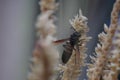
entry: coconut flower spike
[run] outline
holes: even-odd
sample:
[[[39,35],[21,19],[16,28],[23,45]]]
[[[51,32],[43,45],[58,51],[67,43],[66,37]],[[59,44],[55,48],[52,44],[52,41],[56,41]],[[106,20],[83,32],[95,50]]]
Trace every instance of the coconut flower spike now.
[[[104,29],[105,33],[103,31],[102,33],[98,35],[100,43],[99,44],[95,49],[96,55],[94,63],[91,63],[87,71],[88,79],[89,80],[102,80],[100,79],[105,80],[115,80],[117,79],[113,79],[112,76],[109,75],[109,78],[108,78],[103,75],[106,75],[106,70],[107,72],[106,68],[109,68],[105,65],[107,65],[109,60],[108,57],[109,55],[110,57],[110,50],[112,46],[112,40],[114,36],[115,32],[117,28],[118,22],[118,16],[120,9],[120,0],[116,0],[116,1],[113,8],[111,15],[111,23],[108,29],[107,25],[104,25]]]
[[[78,39],[82,42],[80,42],[81,46],[79,46],[79,50],[81,51],[78,51],[77,46],[73,47],[76,49],[74,50],[73,50],[72,54],[68,62],[65,64],[66,68],[64,68],[63,72],[64,71],[62,78],[62,80],[77,80],[80,75],[81,71],[81,68],[85,65],[84,62],[84,61],[86,57],[86,53],[85,55],[86,49],[86,44],[89,40],[91,38],[86,36],[88,35],[86,35],[88,31],[88,28],[86,20],[87,21],[86,19],[82,14],[81,10],[80,10],[78,15],[73,18],[75,19],[70,20],[70,22],[73,28],[77,31],[81,33],[81,37]]]
[[[54,17],[53,19],[54,15],[53,14],[57,6],[57,3],[56,5],[55,0],[41,0],[40,3],[41,13],[38,17],[36,24],[36,25],[38,36],[39,39],[37,40],[35,48],[33,52],[32,63],[30,69],[31,67],[31,70],[28,76],[28,80],[54,80],[54,75],[56,71],[59,61],[59,55],[53,43],[54,39],[55,39],[54,35],[56,31],[56,25],[54,23]]]
[[[120,75],[120,43],[119,45],[120,41],[120,35],[119,37],[120,33],[120,28],[119,30],[120,26],[120,22],[119,24],[116,31],[115,35],[113,39],[113,45],[112,43],[113,47],[113,48],[110,52],[111,55],[108,57],[109,62],[110,63],[106,65],[108,68],[107,72],[105,72],[105,69],[104,71],[106,74],[103,76],[104,80],[106,79],[113,80],[118,80],[118,75]]]

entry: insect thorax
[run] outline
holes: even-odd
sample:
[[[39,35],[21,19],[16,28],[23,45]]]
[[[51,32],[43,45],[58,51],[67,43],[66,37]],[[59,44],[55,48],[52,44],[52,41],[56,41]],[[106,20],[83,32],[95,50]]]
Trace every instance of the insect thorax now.
[[[70,42],[71,46],[73,46],[78,43],[79,39],[80,36],[81,38],[81,34],[78,32],[74,32],[70,37]]]

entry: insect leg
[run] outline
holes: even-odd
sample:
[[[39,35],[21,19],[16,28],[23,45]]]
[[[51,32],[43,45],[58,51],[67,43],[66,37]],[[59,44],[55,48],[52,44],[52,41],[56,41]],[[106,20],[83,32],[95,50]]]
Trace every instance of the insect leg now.
[[[76,56],[75,54],[76,58],[76,63],[79,63],[80,51],[78,43],[76,46]]]

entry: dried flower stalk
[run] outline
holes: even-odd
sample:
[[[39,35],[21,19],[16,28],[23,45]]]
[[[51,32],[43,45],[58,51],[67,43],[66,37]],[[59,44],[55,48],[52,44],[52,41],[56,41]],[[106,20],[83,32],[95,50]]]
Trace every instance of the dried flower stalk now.
[[[108,58],[109,62],[106,66],[108,67],[106,68],[108,69],[104,70],[104,74],[106,75],[103,76],[104,80],[118,80],[118,76],[120,73],[120,43],[119,45],[120,41],[120,27],[119,25],[116,31],[115,35],[113,39],[113,47],[112,45],[113,48],[110,52],[110,56]]]
[[[120,0],[116,0],[116,1],[113,8],[111,15],[111,23],[109,27],[109,28],[105,25],[104,24],[104,29],[106,33],[102,32],[102,33],[98,35],[100,43],[100,45],[99,43],[95,49],[96,53],[96,55],[95,55],[96,57],[91,57],[93,61],[93,63],[89,65],[88,74],[88,76],[89,80],[102,80],[100,79],[104,77],[102,76],[104,72],[104,68],[106,68],[105,66],[108,61],[108,57],[109,53],[108,55],[110,49],[112,45],[112,39],[116,30],[118,23],[118,16],[120,8]],[[111,80],[115,80],[117,79],[113,79]],[[106,80],[105,78],[104,80]],[[108,80],[110,80],[109,78]]]
[[[59,58],[59,55],[57,51],[54,46],[53,42],[54,38],[55,40],[54,35],[56,31],[56,25],[54,23],[54,16],[52,15],[54,11],[57,6],[57,3],[56,5],[55,0],[41,0],[40,2],[41,12],[40,16],[39,16],[37,21],[36,26],[38,30],[38,33],[40,33],[39,40],[38,40],[35,48],[33,52],[33,56],[32,60],[31,71],[28,77],[28,80],[52,80],[53,78],[53,74],[55,73]]]
[[[87,19],[87,18],[83,16],[81,10],[79,11],[79,15],[75,16],[75,19],[72,19],[70,22],[74,29],[79,32],[81,33],[81,37],[79,38],[80,42],[81,47],[80,45],[79,47],[79,51],[77,48],[77,46],[75,46],[75,50],[73,50],[71,58],[69,60],[65,65],[65,67],[63,71],[64,71],[63,75],[62,80],[77,80],[79,75],[80,75],[81,70],[79,69],[84,66],[84,61],[86,56],[85,51],[86,53],[86,43],[89,41],[90,37],[87,37],[86,33],[88,32],[87,21],[86,23]]]

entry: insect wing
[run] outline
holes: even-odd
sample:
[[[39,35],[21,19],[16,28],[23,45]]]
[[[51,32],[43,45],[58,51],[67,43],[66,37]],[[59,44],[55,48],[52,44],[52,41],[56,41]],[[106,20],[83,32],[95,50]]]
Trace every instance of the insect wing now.
[[[58,45],[63,43],[69,40],[69,38],[65,39],[64,39],[53,41],[53,43],[54,45]]]
[[[62,61],[63,63],[67,63],[72,54],[73,48],[70,43],[71,42],[66,42],[66,44],[64,46],[64,50],[62,56]]]

